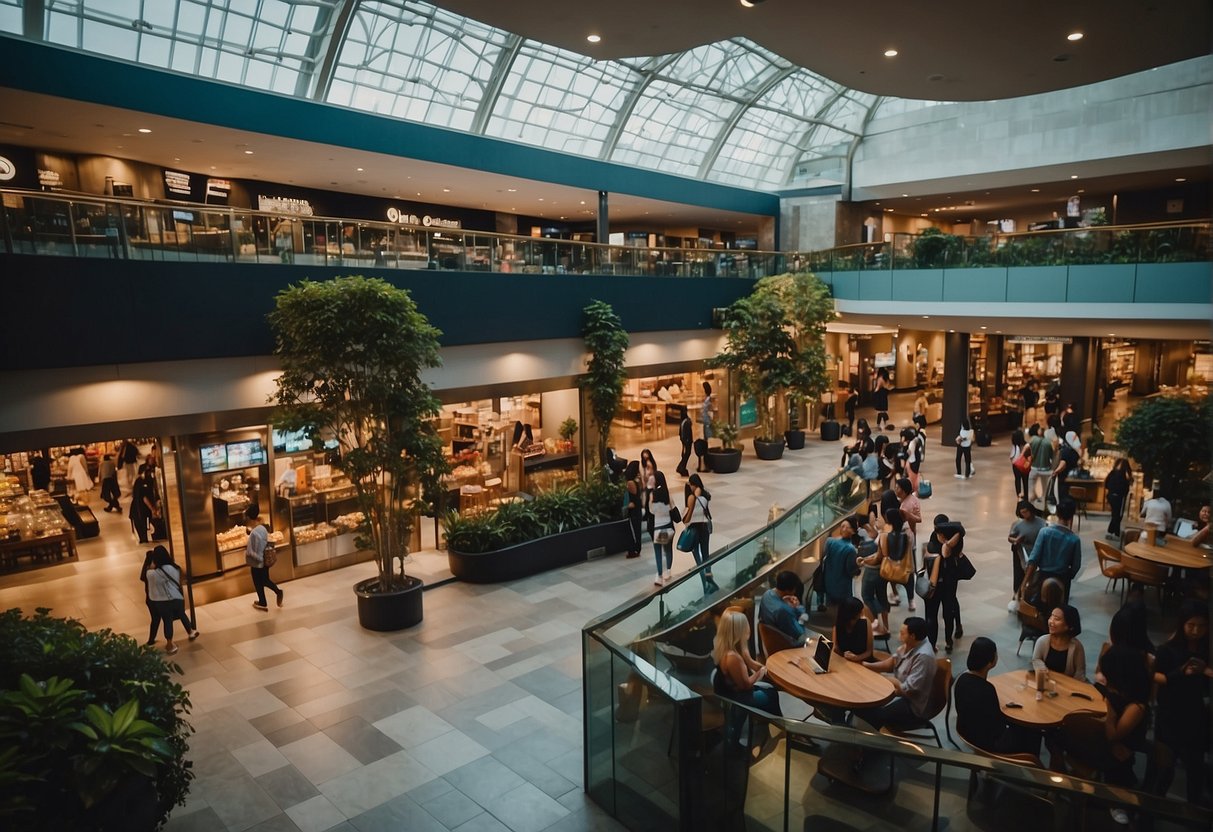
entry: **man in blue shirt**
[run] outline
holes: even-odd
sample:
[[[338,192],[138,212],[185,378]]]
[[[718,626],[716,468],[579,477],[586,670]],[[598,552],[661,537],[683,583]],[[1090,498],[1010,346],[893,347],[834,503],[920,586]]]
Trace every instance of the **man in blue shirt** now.
[[[1074,501],[1065,499],[1060,501],[1057,507],[1058,522],[1040,531],[1028,557],[1021,594],[1033,585],[1033,579],[1036,572],[1040,572],[1040,583],[1051,577],[1061,581],[1065,589],[1065,596],[1068,600],[1071,582],[1081,568],[1081,539],[1070,529],[1076,509]]]
[[[853,580],[859,569],[856,559],[858,554],[855,546],[851,541],[856,532],[854,522],[850,517],[840,522],[836,530],[835,536],[828,539],[824,546],[821,565],[822,577],[821,587],[824,591],[826,602],[832,605],[836,605],[853,594]]]
[[[760,600],[759,615],[760,622],[781,632],[797,645],[804,643],[806,633],[800,619],[804,612],[797,594],[803,584],[795,573],[785,570],[777,574],[775,587],[766,591]]]

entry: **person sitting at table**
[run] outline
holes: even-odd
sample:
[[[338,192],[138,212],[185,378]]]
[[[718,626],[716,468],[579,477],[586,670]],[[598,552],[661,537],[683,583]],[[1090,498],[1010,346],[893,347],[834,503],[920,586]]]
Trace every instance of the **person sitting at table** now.
[[[784,569],[777,574],[774,587],[767,590],[761,597],[759,607],[759,618],[760,622],[782,633],[796,645],[804,644],[806,632],[801,620],[805,614],[798,595],[803,583],[795,573]]]
[[[967,671],[959,676],[954,683],[953,698],[957,715],[957,730],[961,738],[983,751],[998,753],[1025,753],[1039,755],[1040,735],[1021,726],[1008,723],[1000,707],[996,690],[988,680],[989,673],[997,663],[998,657],[995,643],[987,637],[978,637],[973,642],[966,661]]]
[[[1209,610],[1195,599],[1187,599],[1180,607],[1176,629],[1172,638],[1159,647],[1154,670],[1158,706],[1155,717],[1155,736],[1185,764],[1188,802],[1195,805],[1205,805],[1206,767],[1204,757],[1210,746],[1211,735],[1209,710],[1205,703],[1212,689],[1213,669],[1209,664],[1209,647],[1208,638]],[[1165,793],[1170,784],[1168,777],[1160,786],[1160,793]]]
[[[857,547],[852,541],[857,532],[853,518],[847,518],[840,522],[836,530],[836,535],[827,540],[824,546],[820,568],[822,572],[822,586],[825,602],[832,605],[839,604],[852,594],[853,580],[859,569],[856,561]],[[819,611],[824,608],[820,603],[822,597],[819,596]]]
[[[1058,579],[1065,587],[1065,596],[1068,601],[1071,581],[1077,576],[1081,566],[1081,539],[1070,529],[1077,506],[1072,499],[1062,499],[1057,506],[1057,523],[1049,525],[1038,533],[1035,543],[1028,557],[1021,592],[1026,597],[1032,597],[1028,591],[1033,585],[1033,577],[1039,572],[1041,581],[1051,577]]]
[[[1146,524],[1153,524],[1157,527],[1156,540],[1164,539],[1171,523],[1172,517],[1172,507],[1170,502],[1164,495],[1160,489],[1156,489],[1151,498],[1142,504],[1140,514]]]
[[[746,645],[750,636],[750,629],[746,614],[736,609],[728,609],[720,616],[713,645],[712,655],[716,670],[714,678],[714,692],[718,695],[777,716],[782,716],[777,690],[768,684],[760,684],[766,675],[766,668],[752,659],[747,660],[748,652]]]
[[[1210,533],[1210,516],[1211,510],[1209,504],[1204,504],[1199,511],[1197,527],[1193,534],[1184,540],[1192,546],[1199,546],[1204,544],[1208,541]]]
[[[1073,605],[1065,604],[1053,609],[1047,621],[1048,633],[1040,636],[1035,643],[1032,660],[1041,660],[1050,671],[1063,674],[1083,682],[1087,681],[1085,670],[1085,652],[1082,644],[1077,637],[1081,632],[1081,621],[1079,612]]]
[[[1171,759],[1167,750],[1146,738],[1149,719],[1149,702],[1152,679],[1139,651],[1123,645],[1113,645],[1104,655],[1101,662],[1106,683],[1099,686],[1106,702],[1105,735],[1107,746],[1102,753],[1103,760],[1099,767],[1109,784],[1131,788],[1137,787],[1133,768],[1135,751],[1145,752],[1147,763],[1141,790],[1156,794],[1160,782],[1169,782]],[[1112,809],[1113,819],[1121,825],[1130,821],[1125,812]]]
[[[908,725],[927,716],[937,666],[935,654],[927,638],[927,623],[923,617],[911,616],[905,620],[900,630],[900,645],[896,652],[887,659],[865,662],[864,666],[876,672],[893,673],[894,698],[882,706],[855,711],[856,715],[878,730],[886,726]]]
[[[874,654],[871,623],[863,616],[863,602],[858,598],[849,595],[839,603],[836,618],[831,635],[834,652],[851,662],[862,663],[872,658]]]

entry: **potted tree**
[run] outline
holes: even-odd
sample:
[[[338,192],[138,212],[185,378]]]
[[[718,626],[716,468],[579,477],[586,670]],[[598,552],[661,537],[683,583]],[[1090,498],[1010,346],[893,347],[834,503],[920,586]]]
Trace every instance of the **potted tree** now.
[[[795,347],[795,371],[786,393],[789,404],[789,412],[796,415],[789,418],[789,427],[785,434],[790,449],[804,448],[804,431],[799,428],[801,421],[799,417],[807,403],[816,401],[829,388],[829,356],[826,352],[824,338],[826,324],[834,318],[834,304],[828,287],[815,275],[808,273],[791,273],[763,279],[775,290],[783,304]]]
[[[577,421],[573,417],[568,417],[558,426],[558,434],[564,444],[563,451],[567,453],[571,453],[576,450],[573,440],[579,428]]]
[[[596,299],[583,309],[583,338],[589,356],[586,375],[580,380],[580,386],[586,393],[589,400],[592,419],[597,431],[597,466],[606,466],[612,422],[622,398],[626,376],[624,359],[629,342],[628,336],[612,306]]]
[[[1116,443],[1141,466],[1144,476],[1173,501],[1181,503],[1186,499],[1192,501],[1184,509],[1195,512],[1208,498],[1208,489],[1199,482],[1210,470],[1210,428],[1213,423],[1213,401],[1194,402],[1178,396],[1159,396],[1142,400],[1117,426],[1115,434]]]
[[[713,435],[721,439],[721,446],[712,446],[708,448],[707,457],[709,466],[713,472],[723,474],[736,472],[739,468],[741,460],[741,451],[735,447],[738,431],[736,425],[727,422],[713,421],[712,426]]]
[[[422,621],[422,582],[403,571],[411,528],[418,514],[429,509],[423,498],[435,492],[447,466],[433,420],[439,411],[439,402],[421,378],[422,371],[439,365],[439,332],[417,308],[408,292],[377,278],[350,276],[318,283],[305,281],[280,292],[269,318],[283,370],[277,381],[275,422],[290,430],[302,429],[337,440],[344,467],[354,485],[364,517],[357,543],[373,552],[378,574],[355,585],[360,624],[370,630],[397,630]]]

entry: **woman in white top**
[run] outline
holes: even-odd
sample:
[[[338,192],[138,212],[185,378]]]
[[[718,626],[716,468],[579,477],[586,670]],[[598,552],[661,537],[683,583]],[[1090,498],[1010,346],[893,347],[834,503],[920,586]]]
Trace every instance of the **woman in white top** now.
[[[972,464],[971,450],[974,437],[974,433],[969,419],[966,415],[961,420],[959,432],[955,440],[957,446],[955,463],[956,467],[956,478],[966,479],[973,476],[974,470]]]
[[[698,474],[692,474],[685,487],[686,507],[682,515],[682,522],[693,531],[694,538],[691,553],[697,565],[705,563],[710,557],[711,516],[708,507],[711,497]],[[716,592],[720,589],[714,581],[710,570],[702,570],[700,574],[705,596]]]
[[[70,454],[67,465],[67,477],[74,485],[76,494],[75,501],[78,505],[86,505],[88,501],[88,496],[94,484],[88,472],[86,459],[83,448],[74,448]]]
[[[162,620],[166,639],[165,652],[171,655],[177,653],[179,648],[173,643],[173,623],[178,620],[182,622],[190,640],[196,639],[199,634],[185,614],[184,607],[184,598],[181,585],[182,575],[180,568],[176,565],[167,549],[163,546],[156,546],[151,553],[152,567],[146,571],[147,589],[147,597],[156,606]]]
[[[673,542],[674,528],[673,510],[670,505],[670,496],[664,473],[657,471],[654,476],[655,483],[649,505],[653,526],[652,537],[656,566],[655,586],[669,583],[672,577]]]

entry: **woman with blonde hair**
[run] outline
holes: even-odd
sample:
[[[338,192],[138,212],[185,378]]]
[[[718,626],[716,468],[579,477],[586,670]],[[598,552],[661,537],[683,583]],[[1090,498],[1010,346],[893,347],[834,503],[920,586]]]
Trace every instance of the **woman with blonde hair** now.
[[[714,691],[718,695],[777,716],[782,716],[777,691],[768,684],[761,683],[766,675],[766,668],[748,657],[747,643],[751,634],[747,617],[742,611],[727,608],[718,620],[712,653],[716,669],[714,677]]]

